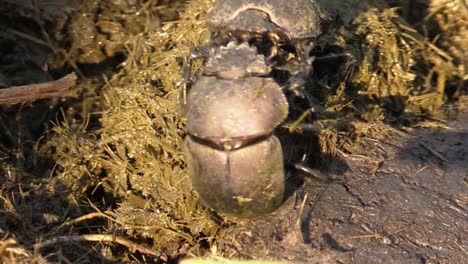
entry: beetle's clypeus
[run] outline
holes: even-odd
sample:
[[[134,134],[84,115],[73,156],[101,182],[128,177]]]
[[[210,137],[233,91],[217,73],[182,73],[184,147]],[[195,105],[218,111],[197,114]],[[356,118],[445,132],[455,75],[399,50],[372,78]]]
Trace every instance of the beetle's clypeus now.
[[[184,143],[187,160],[193,183],[203,202],[217,211],[244,216],[253,216],[270,212],[276,209],[282,202],[285,182],[282,150],[280,142],[273,134],[274,129],[288,116],[288,103],[279,85],[269,77],[270,69],[265,63],[264,55],[258,55],[256,48],[245,43],[241,44],[231,42],[225,47],[221,47],[207,58],[203,74],[194,84],[188,92],[184,110],[187,120],[187,136]]]

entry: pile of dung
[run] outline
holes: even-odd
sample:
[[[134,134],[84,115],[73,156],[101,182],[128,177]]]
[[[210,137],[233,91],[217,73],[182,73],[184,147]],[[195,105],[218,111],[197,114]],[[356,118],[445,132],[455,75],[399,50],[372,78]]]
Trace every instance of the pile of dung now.
[[[128,57],[121,65],[119,72],[109,78],[103,88],[99,104],[102,109],[99,113],[99,128],[90,130],[85,122],[80,128],[74,128],[65,122],[54,128],[55,137],[42,148],[44,153],[52,153],[58,165],[56,172],[56,180],[67,186],[76,197],[85,197],[97,189],[117,201],[117,208],[111,213],[116,225],[127,235],[138,237],[145,240],[156,255],[165,255],[173,256],[193,248],[198,249],[200,242],[215,235],[219,228],[214,221],[208,218],[204,211],[198,204],[197,196],[192,187],[181,148],[184,134],[184,120],[179,110],[179,96],[181,91],[177,84],[184,80],[181,74],[181,64],[188,56],[190,47],[196,46],[207,41],[209,37],[204,25],[204,15],[212,3],[208,1],[193,1],[188,3],[177,22],[167,22],[161,29],[133,35],[131,42],[126,42]]]
[[[457,63],[459,72],[464,75],[465,81],[468,68],[468,7],[466,3],[462,1],[440,0],[432,0],[429,4],[429,13],[425,18],[425,20],[434,20],[440,30],[436,33],[440,34],[439,39],[437,43],[442,49],[447,51]]]
[[[347,52],[356,60],[345,70],[345,74],[353,74],[352,78],[347,84],[336,85],[336,78],[329,78],[334,76],[325,75],[319,76],[318,87],[318,93],[327,92],[326,105],[336,108],[346,107],[353,108],[353,112],[360,112],[359,117],[367,121],[391,118],[404,114],[412,116],[425,116],[437,113],[445,100],[456,90],[460,91],[464,78],[464,72],[459,70],[463,65],[445,50],[433,44],[429,38],[424,36],[404,20],[398,13],[399,8],[392,8],[383,1],[347,1],[343,4],[339,1],[318,1],[324,10],[323,19],[324,23],[327,27],[327,32],[318,39],[317,48],[326,52]],[[423,20],[415,23],[423,23]]]
[[[11,261],[22,258],[44,262],[38,251],[32,254],[31,245],[21,246],[24,241],[52,239],[59,235],[80,235],[92,232],[127,238],[142,247],[131,248],[110,243],[101,245],[92,252],[99,259],[129,262],[153,259],[162,262],[173,261],[182,256],[204,256],[215,255],[227,257],[264,258],[276,249],[275,231],[265,228],[265,221],[239,220],[217,215],[199,205],[197,193],[193,190],[181,146],[185,133],[185,122],[179,107],[179,100],[184,84],[182,69],[189,57],[190,48],[208,43],[210,36],[205,24],[205,16],[214,0],[161,1],[150,12],[148,6],[159,1],[148,1],[126,13],[125,8],[137,1],[121,1],[121,11],[107,1],[84,1],[70,25],[68,52],[53,57],[86,76],[95,75],[81,80],[83,94],[80,99],[65,106],[53,127],[35,147],[34,158],[54,163],[40,181],[27,181],[31,197],[46,197],[51,205],[57,196],[64,203],[62,212],[54,205],[54,214],[59,217],[48,224],[44,232],[37,224],[33,237],[23,237],[17,232],[20,242],[15,239],[15,231],[5,232],[11,224],[3,221],[1,216],[20,218],[25,213],[15,211],[15,204],[6,202],[17,199],[6,194],[13,191],[21,194],[21,188],[0,187],[0,196],[5,202],[0,209],[0,236],[6,235],[0,242],[0,257]],[[323,129],[317,137],[321,154],[334,157],[340,153],[362,153],[357,142],[360,137],[384,139],[389,132],[388,125],[402,126],[414,124],[426,118],[440,115],[444,103],[462,93],[466,74],[466,24],[456,17],[467,9],[456,1],[431,1],[427,19],[439,25],[444,30],[437,44],[403,19],[397,8],[391,8],[385,1],[337,0],[329,1],[321,0],[323,33],[318,37],[313,53],[318,57],[333,54],[348,53],[347,58],[329,61],[317,60],[314,64],[313,84],[308,88],[328,114],[321,118],[305,114],[301,120],[287,120],[292,123],[318,123]],[[87,251],[84,245],[76,253],[70,244],[62,243],[63,251],[46,251],[58,259],[59,252],[75,262]],[[86,216],[90,213],[104,219],[88,225],[86,219],[78,221],[80,228],[62,227],[59,220]],[[1,173],[8,175],[17,168],[16,164],[3,164]],[[282,214],[285,220],[279,225],[286,230],[292,220]],[[196,75],[202,64],[195,60],[191,72]],[[106,63],[118,61],[120,67],[109,70]],[[32,203],[28,196],[20,202]],[[145,249],[154,253],[145,255]]]
[[[19,245],[18,241],[13,238],[5,238],[0,241],[0,247],[3,251],[0,251],[0,261],[3,263],[47,263],[46,259],[38,255],[34,255],[29,251],[25,248]],[[0,233],[2,236],[2,238],[7,236],[3,233]]]

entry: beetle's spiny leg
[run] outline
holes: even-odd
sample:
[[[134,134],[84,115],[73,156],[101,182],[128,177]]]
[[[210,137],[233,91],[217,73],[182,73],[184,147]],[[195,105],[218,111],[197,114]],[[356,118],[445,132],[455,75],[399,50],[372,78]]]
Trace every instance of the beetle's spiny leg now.
[[[353,78],[356,71],[357,65],[357,61],[355,57],[351,53],[347,52],[342,52],[344,53],[332,53],[325,55],[316,57],[315,59],[316,61],[327,60],[345,59],[344,68],[344,73],[345,71],[344,78],[344,82],[350,81]]]
[[[204,60],[206,60],[209,56],[212,49],[211,43],[207,43],[207,44],[199,46],[193,47],[190,50],[190,60],[202,58]]]
[[[294,46],[296,50],[299,60],[303,61],[307,61],[309,59],[310,55],[311,52],[314,46],[314,44],[313,42],[305,41],[298,41]]]
[[[213,40],[203,45],[192,47],[190,49],[190,56],[187,60],[183,62],[182,69],[183,75],[183,79],[177,82],[176,86],[184,85],[181,91],[181,96],[182,100],[179,100],[183,107],[187,104],[187,93],[190,88],[192,83],[194,82],[194,78],[192,76],[192,61],[196,59],[202,59],[205,61],[222,45],[226,44],[229,40],[225,37],[218,37]]]
[[[337,59],[342,58],[344,57],[350,59],[354,59],[354,57],[351,53],[347,52],[342,52],[344,53],[331,53],[326,55],[320,56],[318,56],[314,59],[316,60],[320,60]]]
[[[286,129],[291,133],[295,133],[310,132],[316,134],[317,134],[324,128],[321,126],[316,124],[308,123],[301,123],[299,124],[289,123],[281,126],[280,128],[285,129]]]
[[[357,61],[355,57],[351,55],[351,57],[348,57],[348,59],[346,63],[345,64],[345,72],[344,81],[346,82],[351,81],[354,77],[357,71],[358,65]]]
[[[298,170],[304,173],[305,175],[311,177],[309,178],[317,179],[321,181],[326,182],[332,181],[335,179],[334,175],[328,175],[324,173],[321,172],[321,171],[310,167],[301,162],[302,163],[298,163],[294,164],[294,167]]]
[[[280,38],[281,37],[277,34],[272,32],[268,32],[267,35],[268,39],[272,42],[272,46],[267,57],[267,60],[270,61],[275,57],[278,55],[279,47],[278,49]]]
[[[187,60],[189,61],[185,61],[182,67],[183,73],[183,77],[184,85],[182,88],[182,98],[183,105],[184,107],[187,103],[187,91],[190,87],[192,83],[192,79],[191,70],[192,66],[191,59]]]
[[[303,92],[308,103],[310,108],[309,108],[312,112],[317,114],[320,115],[325,115],[327,111],[320,101],[316,98],[308,91],[305,88]]]
[[[190,58],[193,59],[197,59],[201,58],[205,61],[206,61],[208,57],[214,53],[221,46],[225,45],[229,42],[230,38],[227,36],[219,35],[214,37],[211,41],[205,44],[199,46],[195,46],[190,49]]]
[[[291,76],[289,80],[290,86],[290,90],[302,97],[306,97],[304,95],[305,85],[310,77],[311,73],[313,69],[312,64],[315,58],[315,57],[309,55],[310,51],[313,47],[312,43],[297,42],[294,46],[296,50],[297,57],[293,59],[296,60],[293,67],[290,72]]]
[[[311,113],[310,109],[307,109],[307,110],[303,112],[299,118],[290,125],[288,129],[290,133],[299,132],[297,133],[302,133],[302,129],[298,126],[304,121],[304,119],[311,115]]]

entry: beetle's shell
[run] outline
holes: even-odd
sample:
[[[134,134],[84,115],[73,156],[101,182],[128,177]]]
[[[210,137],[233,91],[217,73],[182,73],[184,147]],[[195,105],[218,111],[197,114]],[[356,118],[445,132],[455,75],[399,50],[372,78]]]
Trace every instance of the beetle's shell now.
[[[288,103],[279,85],[270,78],[264,78],[254,77],[235,79],[220,79],[215,77],[203,76],[193,85],[188,94],[185,110],[187,121],[187,129],[190,134],[198,137],[215,141],[227,141],[236,139],[251,138],[269,134],[288,116]]]
[[[260,215],[274,211],[282,203],[285,182],[283,161],[281,145],[278,139],[274,135],[261,142],[233,151],[225,151],[214,149],[208,146],[193,141],[189,135],[184,141],[186,155],[193,184],[205,204],[218,211],[245,217]]]
[[[292,40],[312,38],[318,35],[319,31],[319,10],[314,0],[297,0],[293,1],[283,0],[220,0],[215,2],[214,6],[207,16],[207,25],[214,31],[245,31],[247,25],[241,25],[247,19],[253,15],[246,16],[240,19],[237,18],[247,11],[257,10],[264,13],[268,21],[270,21]],[[255,33],[265,33],[272,29],[265,28],[263,29],[254,29],[257,31],[263,30],[264,32],[252,32]],[[261,24],[262,22],[251,21],[250,24]],[[261,19],[265,20],[265,16]],[[260,19],[261,17],[255,18]]]

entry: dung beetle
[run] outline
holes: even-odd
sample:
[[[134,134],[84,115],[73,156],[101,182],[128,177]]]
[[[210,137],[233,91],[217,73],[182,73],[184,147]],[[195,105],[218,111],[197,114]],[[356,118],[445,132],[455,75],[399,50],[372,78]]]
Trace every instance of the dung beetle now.
[[[306,77],[311,70],[312,59],[309,54],[313,46],[313,40],[320,32],[320,9],[314,0],[297,0],[293,1],[281,0],[220,0],[215,2],[213,7],[207,15],[207,24],[210,31],[214,33],[214,37],[226,37],[230,39],[234,38],[242,41],[259,42],[258,48],[270,47],[264,52],[269,59],[273,59],[272,63],[276,68],[288,71],[291,75],[289,81],[291,90],[301,93]]]
[[[269,76],[271,69],[266,63],[264,55],[258,54],[257,49],[246,43],[229,42],[226,46],[222,46],[207,58],[203,73],[191,87],[187,94],[187,103],[183,106],[187,121],[187,136],[184,142],[184,149],[193,184],[203,203],[218,211],[239,216],[249,217],[269,213],[276,209],[282,202],[285,185],[285,176],[281,143],[272,133],[288,116],[288,103],[280,86]]]

